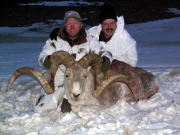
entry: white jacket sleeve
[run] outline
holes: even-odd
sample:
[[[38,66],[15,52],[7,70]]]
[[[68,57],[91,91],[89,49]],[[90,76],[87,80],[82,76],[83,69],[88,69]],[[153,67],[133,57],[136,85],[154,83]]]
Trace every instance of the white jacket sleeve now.
[[[50,39],[49,38],[46,42],[46,44],[44,46],[42,51],[39,56],[38,61],[39,65],[42,66],[43,66],[44,61],[45,59],[48,55],[52,55],[55,51],[55,46],[52,45],[54,44],[53,41]]]

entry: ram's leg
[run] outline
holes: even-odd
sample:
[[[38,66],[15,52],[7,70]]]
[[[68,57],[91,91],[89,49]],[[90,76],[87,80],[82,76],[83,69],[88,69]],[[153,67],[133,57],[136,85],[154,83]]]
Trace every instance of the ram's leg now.
[[[71,110],[71,105],[68,101],[68,100],[64,98],[61,105],[61,110],[63,113],[68,112],[72,111]]]

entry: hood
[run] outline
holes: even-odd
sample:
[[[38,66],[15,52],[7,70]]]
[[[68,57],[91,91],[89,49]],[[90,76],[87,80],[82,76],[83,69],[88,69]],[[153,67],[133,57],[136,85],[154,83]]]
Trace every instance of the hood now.
[[[111,40],[116,39],[116,37],[120,35],[124,30],[124,17],[122,16],[118,17],[117,18],[117,26],[116,30],[111,39]]]
[[[118,17],[117,18],[117,28],[114,34],[111,39],[113,40],[114,39],[121,34],[124,30],[124,17],[122,16]],[[102,29],[101,26],[101,24],[97,25],[99,26],[95,26],[89,29],[88,31],[88,35],[90,35],[95,36],[98,40],[99,38],[99,36]]]

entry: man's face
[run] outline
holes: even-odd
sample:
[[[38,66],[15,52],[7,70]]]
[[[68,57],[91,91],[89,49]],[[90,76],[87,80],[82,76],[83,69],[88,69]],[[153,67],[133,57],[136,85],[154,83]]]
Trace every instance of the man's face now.
[[[82,22],[79,21],[73,18],[70,18],[66,21],[65,26],[66,32],[67,32],[70,39],[75,39],[79,34],[80,30],[82,27]]]
[[[115,20],[113,19],[107,19],[103,21],[102,24],[102,29],[105,34],[105,38],[107,38],[111,37],[114,33],[117,27],[117,24]]]

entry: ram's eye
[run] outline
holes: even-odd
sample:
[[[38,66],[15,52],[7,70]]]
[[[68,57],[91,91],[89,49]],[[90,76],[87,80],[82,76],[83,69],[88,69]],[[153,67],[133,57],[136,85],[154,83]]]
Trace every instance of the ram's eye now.
[[[67,78],[70,76],[66,75],[66,79]]]
[[[87,78],[87,75],[85,75],[84,78]]]

